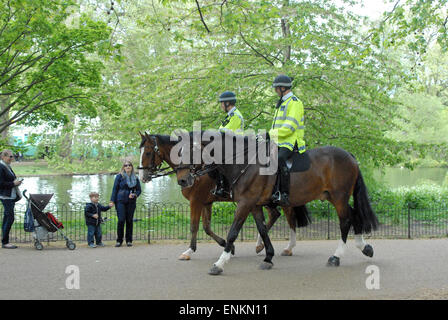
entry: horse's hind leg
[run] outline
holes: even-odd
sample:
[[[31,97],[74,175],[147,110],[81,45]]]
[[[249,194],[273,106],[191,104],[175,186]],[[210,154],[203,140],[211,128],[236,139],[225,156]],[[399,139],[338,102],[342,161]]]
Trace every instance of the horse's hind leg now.
[[[178,259],[181,260],[190,260],[191,258],[192,253],[196,251],[197,237],[197,231],[198,233],[200,219],[203,206],[200,202],[190,201],[190,217],[191,219],[190,224],[191,238],[190,245],[189,249],[188,249],[180,255]]]
[[[276,207],[266,207],[266,208],[268,212],[268,218],[269,216],[268,222],[266,226],[268,232],[275,223],[280,216],[281,215],[279,211],[278,211]],[[256,246],[256,252],[257,254],[263,250],[264,246],[262,238],[260,234],[258,233],[257,241]],[[262,215],[262,218],[264,222],[264,215]]]
[[[207,235],[208,235],[214,239],[221,247],[225,247],[226,243],[225,239],[222,238],[217,235],[212,231],[210,226],[211,222],[212,206],[212,204],[208,204],[204,206],[202,213],[202,218],[203,228]],[[234,256],[235,252],[234,246],[231,251],[232,255]]]
[[[296,222],[294,212],[294,208],[290,207],[283,207],[283,211],[285,215],[287,221],[290,228],[290,237],[288,246],[282,251],[281,255],[284,256],[292,256],[292,250],[296,245]]]
[[[342,257],[346,250],[347,245],[346,244],[348,234],[351,226],[350,215],[350,211],[348,203],[348,199],[343,199],[343,200],[335,202],[334,205],[337,211],[339,219],[341,234],[341,239],[335,252],[332,256],[328,259],[327,266],[336,266],[336,267],[340,265],[340,258]]]
[[[350,214],[351,212],[351,218],[354,230],[355,238],[355,244],[358,249],[360,249],[363,254],[369,257],[373,257],[374,251],[373,252],[373,247],[369,244],[366,243],[362,235],[362,222],[354,216],[356,213],[354,209],[350,207],[349,206]]]

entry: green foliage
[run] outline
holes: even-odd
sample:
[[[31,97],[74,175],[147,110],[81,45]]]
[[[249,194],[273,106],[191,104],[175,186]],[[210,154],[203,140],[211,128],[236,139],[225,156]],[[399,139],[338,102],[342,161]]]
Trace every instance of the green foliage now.
[[[0,107],[1,115],[7,117],[0,121],[0,132],[15,123],[24,122],[28,125],[35,125],[41,121],[47,121],[52,124],[67,122],[67,118],[61,108],[68,105],[79,115],[95,118],[97,105],[101,101],[100,88],[102,81],[100,72],[103,67],[101,60],[111,54],[110,47],[103,45],[108,42],[111,30],[104,22],[94,20],[83,14],[75,1],[21,0],[19,1],[1,1],[0,6],[0,94],[8,99]],[[112,103],[106,107],[116,108]]]

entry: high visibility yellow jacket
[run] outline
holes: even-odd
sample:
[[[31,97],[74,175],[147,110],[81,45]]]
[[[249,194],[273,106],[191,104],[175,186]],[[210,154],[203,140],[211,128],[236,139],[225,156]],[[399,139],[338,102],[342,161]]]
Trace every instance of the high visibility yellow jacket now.
[[[240,111],[235,107],[233,107],[228,113],[223,121],[221,126],[219,128],[220,131],[230,130],[235,132],[238,133],[242,133],[244,130],[244,119]]]
[[[302,153],[306,151],[304,136],[304,108],[301,101],[291,93],[283,97],[285,98],[281,105],[276,109],[273,121],[272,126],[269,132],[271,139],[278,144],[279,147],[286,147],[292,151],[296,142],[299,153]]]

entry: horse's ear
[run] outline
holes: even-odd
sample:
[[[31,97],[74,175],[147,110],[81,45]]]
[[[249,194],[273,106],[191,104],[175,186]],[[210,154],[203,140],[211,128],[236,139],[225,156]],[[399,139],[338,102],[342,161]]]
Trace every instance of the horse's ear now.
[[[141,138],[142,138],[146,137],[139,131],[137,132],[140,134]]]

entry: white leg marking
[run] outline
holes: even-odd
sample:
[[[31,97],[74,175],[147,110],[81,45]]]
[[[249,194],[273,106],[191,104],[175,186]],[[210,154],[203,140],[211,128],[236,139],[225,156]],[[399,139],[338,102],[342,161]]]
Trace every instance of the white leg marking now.
[[[229,251],[228,253],[224,251],[221,255],[219,259],[215,264],[214,262],[214,266],[218,267],[222,269],[223,269],[225,263],[226,263],[230,260],[231,254]]]
[[[284,249],[289,251],[293,249],[296,245],[296,234],[295,230],[291,229],[290,230],[290,237],[288,246]]]
[[[360,235],[355,235],[355,244],[357,248],[358,248],[362,251],[367,243],[365,241],[363,238],[362,234],[358,234]]]
[[[194,252],[190,247],[189,249],[182,253],[182,254],[188,256],[192,256],[190,255],[194,253]]]
[[[334,254],[334,256],[339,257],[339,258],[343,256],[345,252],[347,246],[346,243],[343,242],[342,239],[341,239],[336,250]]]
[[[256,241],[256,246],[258,246],[262,245],[262,239],[260,234],[258,232],[257,243]]]
[[[139,167],[142,167],[142,163],[144,150],[144,147],[143,147],[139,149],[141,150],[141,152],[140,156]],[[139,169],[138,171],[139,173],[139,178],[141,182],[143,178],[143,169]]]

